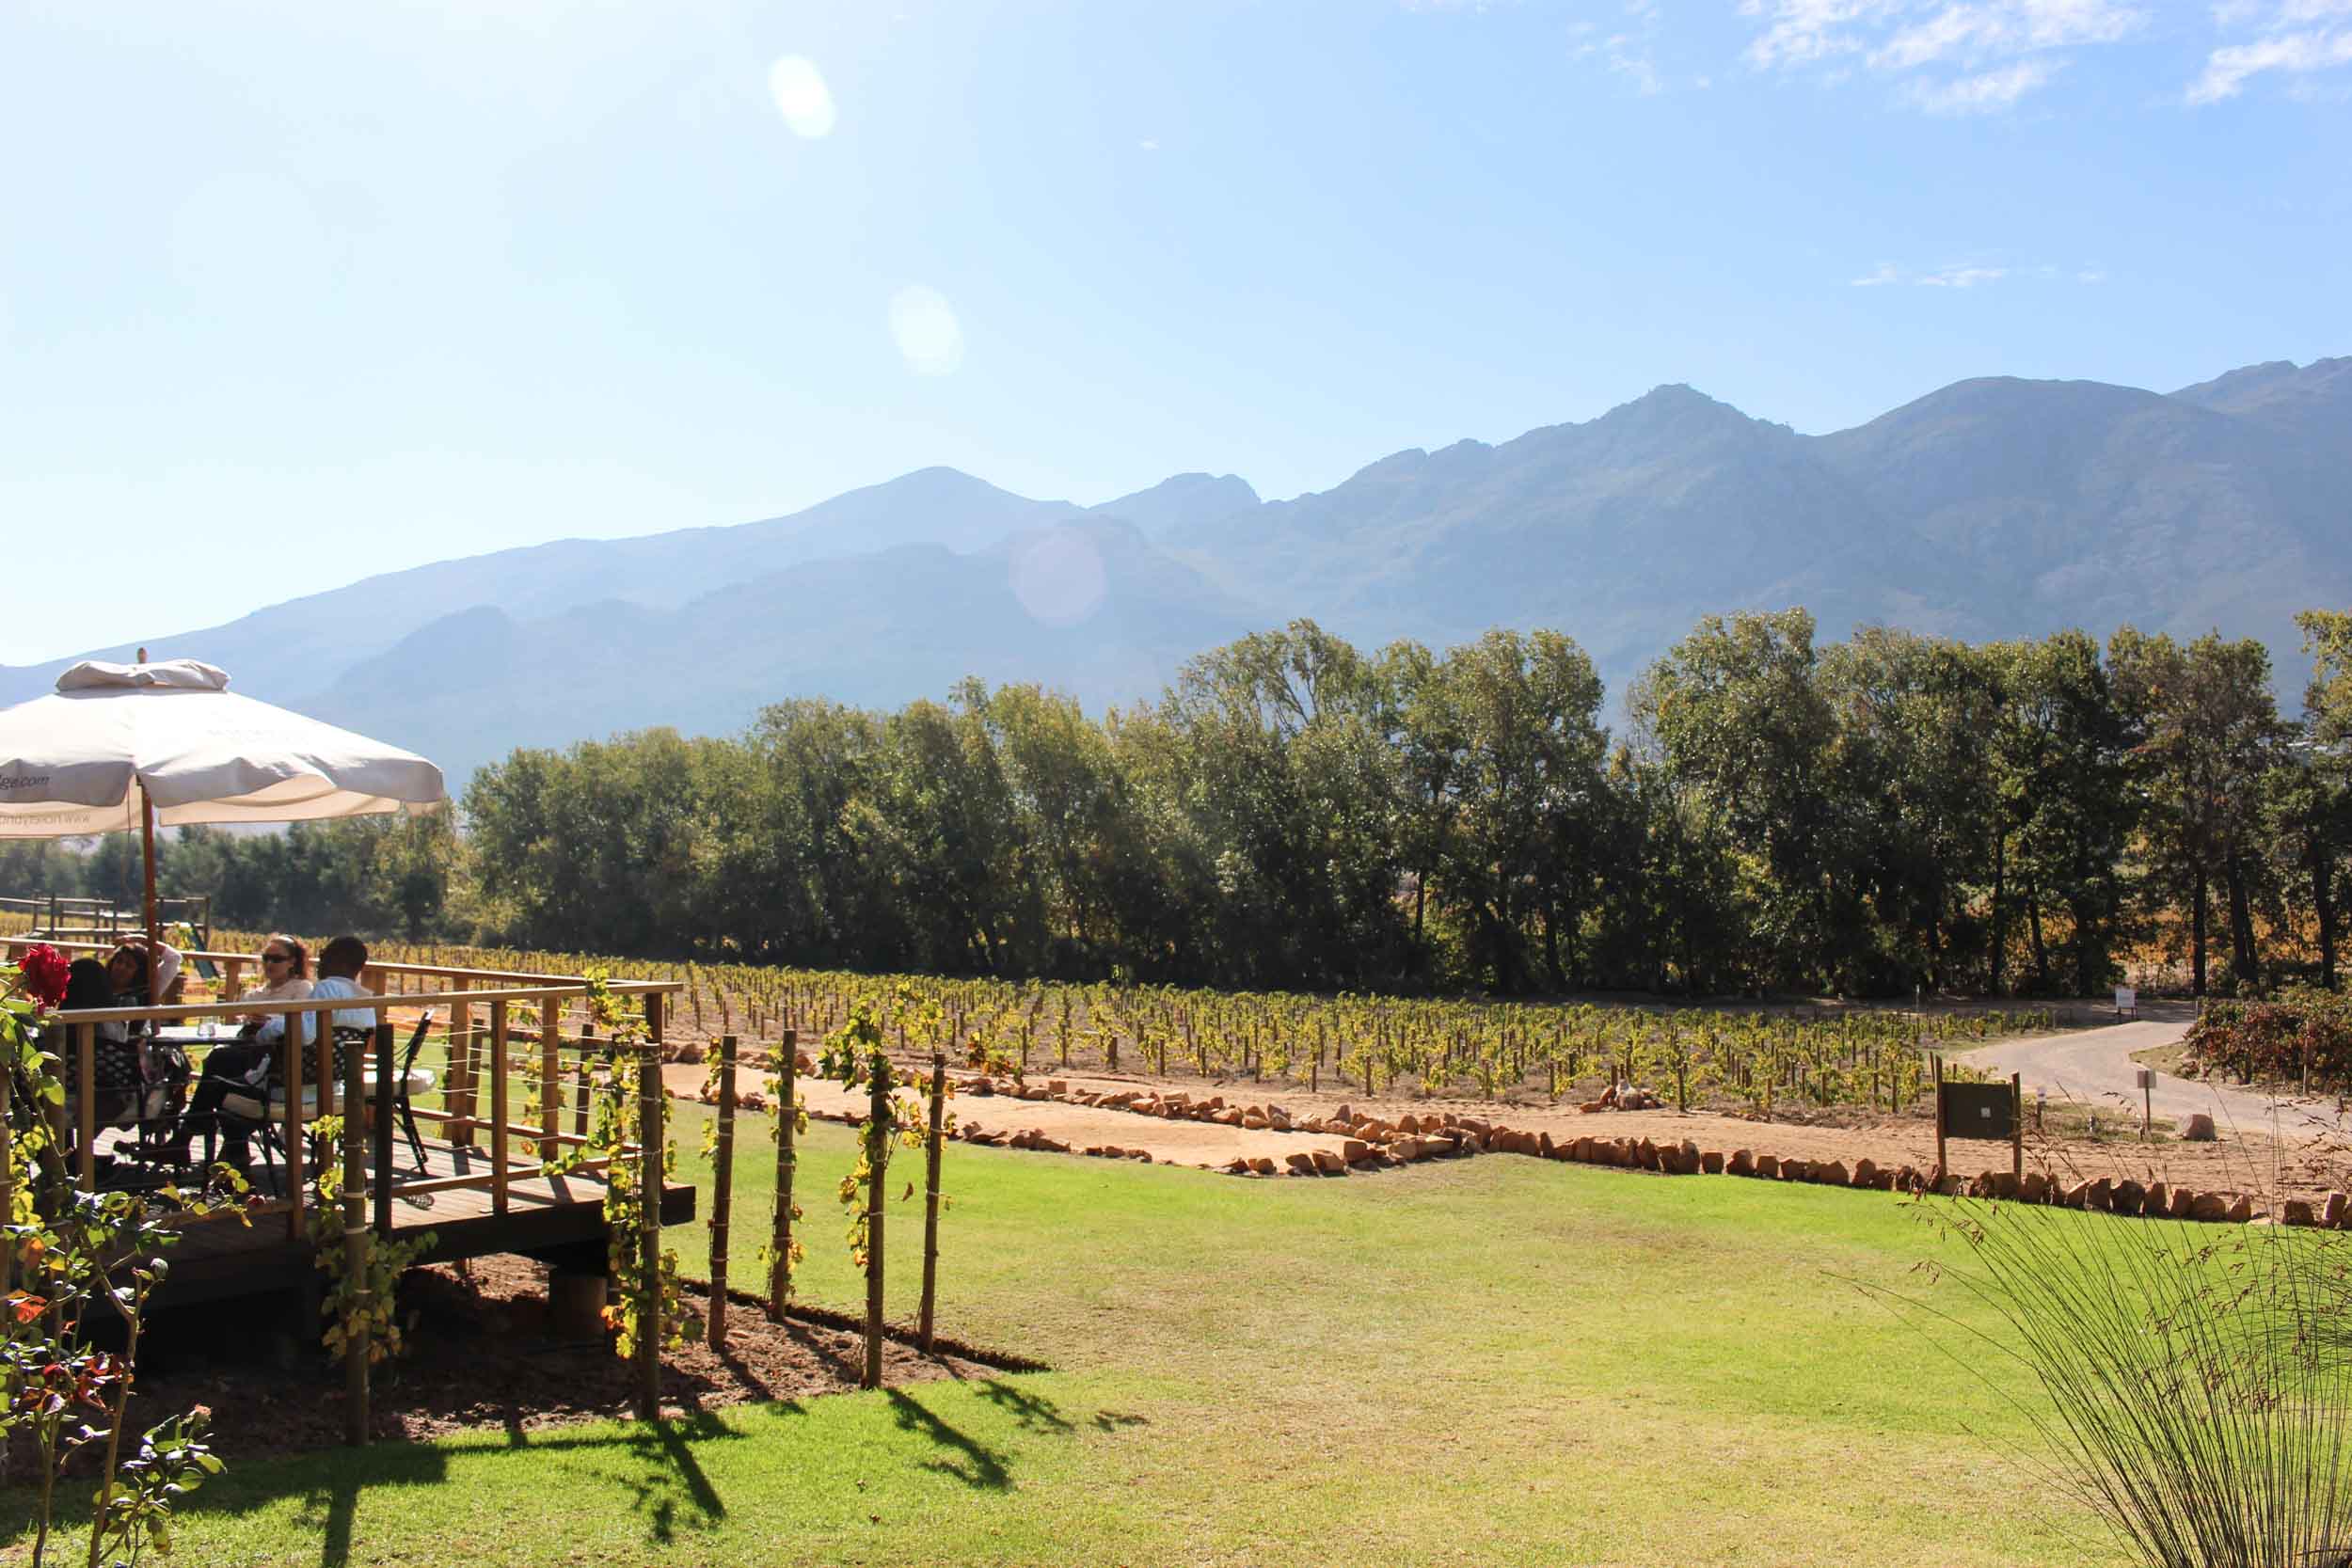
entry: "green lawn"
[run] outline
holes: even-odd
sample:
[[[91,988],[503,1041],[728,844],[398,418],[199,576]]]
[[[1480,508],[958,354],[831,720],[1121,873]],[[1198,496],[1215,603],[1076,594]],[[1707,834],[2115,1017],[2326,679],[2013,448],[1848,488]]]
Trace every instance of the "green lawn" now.
[[[1194,1171],[956,1147],[946,1167],[956,1205],[944,1228],[944,1331],[1048,1361],[1055,1371],[745,1409],[653,1433],[621,1425],[238,1465],[193,1500],[174,1560],[192,1564],[914,1563],[1272,1564],[1360,1560],[1384,1564],[2057,1564],[2121,1561],[2098,1528],[2004,1455],[2031,1451],[2031,1440],[1997,1397],[1856,1287],[1863,1280],[1962,1299],[1909,1272],[1936,1243],[1889,1197],[1718,1179],[1668,1180],[1497,1156],[1343,1180],[1248,1182]],[[864,1299],[844,1254],[834,1186],[849,1162],[850,1133],[820,1125],[804,1145],[805,1297],[848,1309]],[[764,1118],[745,1118],[738,1237],[763,1232],[772,1155]],[[919,1258],[919,1203],[893,1206],[893,1308],[911,1308]],[[680,1166],[700,1172],[698,1107],[679,1115]],[[674,1232],[692,1273],[703,1272],[705,1231]],[[756,1284],[748,1245],[733,1275]]]

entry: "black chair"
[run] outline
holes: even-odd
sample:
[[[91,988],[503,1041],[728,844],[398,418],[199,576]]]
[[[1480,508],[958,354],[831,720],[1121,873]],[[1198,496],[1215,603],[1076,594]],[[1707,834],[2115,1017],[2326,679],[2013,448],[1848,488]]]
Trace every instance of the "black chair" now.
[[[430,1168],[413,1109],[414,1095],[430,1092],[438,1081],[432,1069],[417,1068],[416,1061],[436,1017],[429,1009],[421,1016],[407,1041],[392,1088],[392,1113],[398,1116],[419,1176],[429,1175]],[[258,1138],[263,1160],[275,1184],[276,1158],[284,1152],[279,1128],[287,1113],[283,1075],[274,1067],[266,1104],[258,1094],[231,1094],[221,1102],[221,1115],[243,1124],[250,1136]],[[363,1100],[373,1101],[377,1094],[376,1078],[368,1056],[373,1046],[373,1030],[337,1026],[332,1030],[333,1066],[339,1089],[343,1082],[351,1051],[360,1051],[363,1069]],[[318,1085],[306,1083],[300,1118],[306,1125],[318,1119]],[[324,1156],[314,1141],[310,1148],[314,1167]],[[208,1131],[208,1158],[212,1150]]]

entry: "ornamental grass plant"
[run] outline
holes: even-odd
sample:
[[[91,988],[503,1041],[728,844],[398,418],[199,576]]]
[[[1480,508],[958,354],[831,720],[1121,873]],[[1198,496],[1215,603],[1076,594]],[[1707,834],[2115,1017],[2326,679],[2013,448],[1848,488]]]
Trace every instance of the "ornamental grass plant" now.
[[[1962,1243],[1963,1261],[1935,1270],[1989,1307],[2007,1333],[1973,1325],[1913,1294],[1899,1299],[1929,1319],[1934,1336],[2004,1396],[2046,1440],[2049,1477],[2112,1527],[2135,1560],[2156,1568],[2344,1568],[2352,1562],[2352,1235],[2265,1224],[2229,1227],[2111,1217],[2032,1205],[1921,1200],[1922,1211]]]

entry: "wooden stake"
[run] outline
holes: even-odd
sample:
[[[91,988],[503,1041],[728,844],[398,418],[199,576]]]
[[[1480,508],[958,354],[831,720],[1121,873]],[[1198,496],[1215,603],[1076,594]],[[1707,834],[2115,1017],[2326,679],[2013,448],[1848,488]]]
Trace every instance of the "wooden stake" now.
[[[797,1067],[797,1033],[787,1028],[777,1050],[778,1093],[777,1097],[776,1173],[771,1236],[772,1254],[769,1287],[771,1317],[782,1321],[792,1291],[790,1255],[793,1228],[793,1179],[796,1161],[795,1145],[798,1115],[796,1084]]]
[[[946,1060],[944,1053],[933,1052],[929,1107],[929,1132],[927,1156],[926,1222],[919,1323],[919,1346],[926,1354],[931,1353],[934,1329],[938,1249],[938,1225],[941,1207],[941,1173],[944,1147],[945,1091]]]
[[[736,1101],[737,1037],[730,1033],[720,1039],[719,1100],[710,1220],[709,1290],[707,1329],[708,1344],[719,1346],[724,1344],[727,1276]]]
[[[638,1081],[641,1204],[639,1250],[641,1296],[636,1352],[638,1418],[650,1422],[660,1419],[661,1213],[664,1152],[662,1063],[662,997],[649,992],[643,998],[648,1034]]]
[[[882,1332],[885,1296],[884,1246],[886,1166],[890,1145],[888,1128],[891,1068],[886,1053],[876,1048],[868,1064],[869,1113],[864,1135],[868,1171],[866,1249],[866,1312],[865,1327],[865,1360],[861,1386],[869,1389],[882,1386]]]
[[[1934,1116],[1935,1119],[1937,1147],[1936,1178],[1939,1183],[1947,1170],[1945,1126],[1944,1101],[1945,1071],[1941,1056],[1934,1056],[1935,1085]]]
[[[2023,1163],[2022,1074],[2012,1072],[2012,1139],[2013,1175],[2022,1180]]]

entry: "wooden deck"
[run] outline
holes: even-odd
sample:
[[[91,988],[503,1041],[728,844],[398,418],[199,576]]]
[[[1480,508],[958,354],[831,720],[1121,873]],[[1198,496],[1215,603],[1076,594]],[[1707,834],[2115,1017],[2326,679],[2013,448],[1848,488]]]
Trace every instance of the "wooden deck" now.
[[[603,1181],[598,1176],[546,1176],[509,1165],[507,1211],[498,1213],[488,1187],[444,1189],[404,1200],[396,1184],[389,1209],[393,1234],[406,1237],[431,1230],[436,1240],[420,1260],[439,1262],[505,1252],[580,1263],[601,1259],[607,1243]],[[256,1218],[249,1227],[230,1219],[211,1219],[188,1227],[179,1243],[167,1250],[169,1271],[157,1305],[180,1306],[309,1287],[315,1278],[318,1236],[291,1240],[284,1212]],[[419,1182],[486,1175],[492,1166],[485,1151],[426,1143],[429,1173],[412,1177]],[[692,1221],[696,1193],[690,1185],[665,1185],[660,1216],[665,1227]],[[335,1213],[307,1215],[310,1225],[339,1226]],[[266,1176],[256,1164],[257,1191],[264,1190]]]

